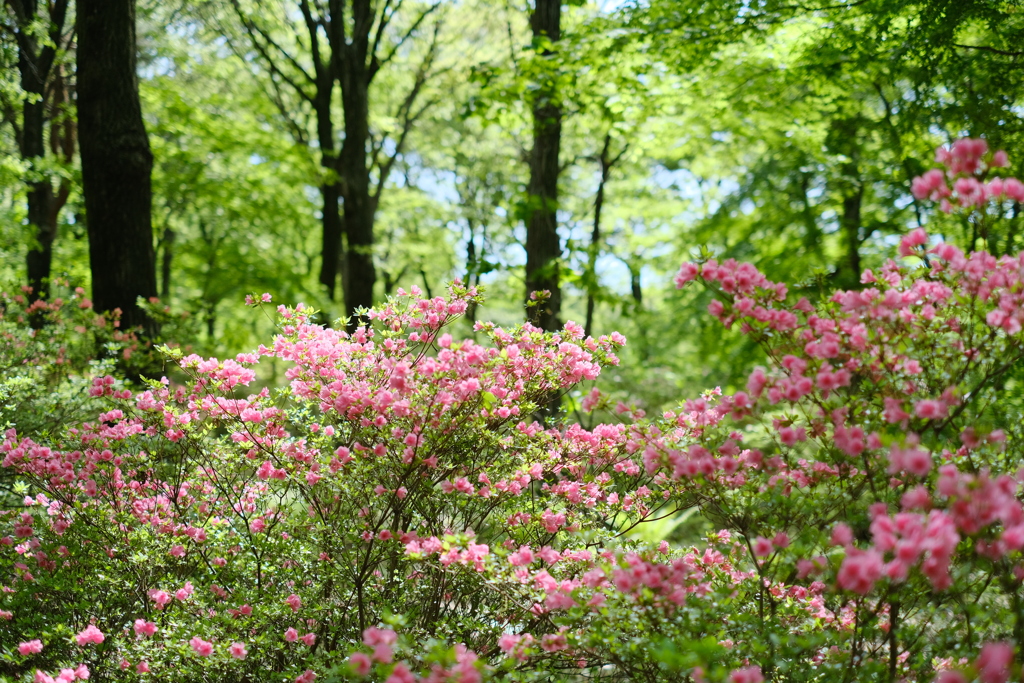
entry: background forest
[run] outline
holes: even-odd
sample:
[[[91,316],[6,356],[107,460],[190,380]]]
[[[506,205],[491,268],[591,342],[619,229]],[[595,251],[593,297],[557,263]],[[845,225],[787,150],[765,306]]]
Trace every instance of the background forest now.
[[[182,339],[204,354],[232,354],[252,347],[271,324],[243,308],[246,293],[269,291],[281,302],[305,301],[333,320],[413,285],[435,295],[453,278],[485,288],[486,302],[468,313],[467,320],[521,321],[527,291],[548,289],[552,298],[531,310],[546,329],[571,318],[597,334],[619,330],[630,339],[622,369],[607,375],[608,388],[650,407],[744,378],[761,351],[706,316],[707,289],[676,290],[671,280],[680,262],[704,253],[754,262],[770,279],[795,283],[812,299],[832,287],[856,287],[863,268],[878,264],[906,232],[920,225],[965,248],[986,248],[998,255],[1024,248],[1019,203],[995,231],[915,202],[910,181],[930,167],[932,149],[964,136],[983,137],[1010,156],[1009,176],[1024,174],[1024,5],[1014,0],[709,1],[579,2],[496,0],[138,0],[135,18],[139,101],[153,159],[151,217],[157,295],[173,309],[190,314]],[[90,289],[89,220],[83,201],[78,125],[79,8],[69,0],[4,0],[0,9],[0,276],[5,289],[33,283],[42,258],[53,280]]]

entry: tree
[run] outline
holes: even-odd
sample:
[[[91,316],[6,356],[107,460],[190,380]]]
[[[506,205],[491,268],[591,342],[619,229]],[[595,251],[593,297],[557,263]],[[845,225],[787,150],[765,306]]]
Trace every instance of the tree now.
[[[122,310],[122,323],[130,327],[142,325],[153,333],[153,325],[136,301],[138,297],[155,297],[157,293],[151,215],[151,195],[150,176],[153,160],[142,116],[136,73],[135,0],[81,0],[78,5],[78,109],[84,197],[88,230],[93,299],[98,311]]]
[[[6,0],[5,4],[13,17],[13,29],[18,48],[18,67],[22,92],[21,121],[19,127],[15,112],[5,112],[5,116],[15,127],[21,157],[28,165],[27,215],[31,241],[26,260],[28,285],[32,288],[32,296],[45,299],[48,295],[53,243],[56,236],[58,214],[67,199],[69,190],[67,182],[63,182],[56,194],[49,178],[41,164],[45,156],[47,105],[51,107],[51,144],[68,158],[73,154],[74,146],[73,122],[64,118],[61,106],[67,101],[66,86],[57,58],[65,45],[64,31],[68,8],[68,0],[55,0],[42,9],[37,0]]]
[[[371,85],[384,67],[414,51],[413,39],[427,27],[428,18],[441,8],[441,1],[399,11],[403,5],[386,0],[332,0],[325,4],[299,1],[296,9],[268,13],[264,4],[243,7],[240,0],[232,0],[234,8],[267,79],[268,89],[300,143],[309,144],[308,134],[299,110],[312,107],[316,128],[315,139],[324,173],[319,187],[323,200],[323,236],[319,280],[329,298],[334,299],[340,274],[343,282],[346,315],[351,318],[357,309],[372,306],[375,278],[373,226],[380,198],[397,158],[404,152],[409,132],[433,101],[422,102],[423,89],[433,71],[440,20],[436,20],[425,47],[418,51],[419,63],[411,69],[412,77],[391,116],[396,123],[392,130],[371,128]],[[338,152],[334,114],[334,84],[340,85],[344,135]],[[285,94],[299,99],[299,107],[292,107]],[[276,23],[262,18],[268,15],[287,18]],[[338,198],[343,201],[344,215],[339,217]]]
[[[559,100],[554,46],[561,38],[561,0],[537,0],[531,18],[534,47],[541,57],[536,88],[531,105],[533,120],[533,146],[530,156],[530,174],[526,202],[526,295],[528,303],[535,292],[549,292],[533,314],[536,322],[542,329],[550,331],[560,327],[561,297],[559,269],[562,249],[557,227],[559,158],[561,139],[562,112]]]

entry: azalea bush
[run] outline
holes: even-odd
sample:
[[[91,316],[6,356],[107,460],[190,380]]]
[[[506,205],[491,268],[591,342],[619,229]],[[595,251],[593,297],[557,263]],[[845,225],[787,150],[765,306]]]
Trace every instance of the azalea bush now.
[[[0,673],[17,680],[324,681],[634,680],[647,681],[1018,681],[1024,633],[1019,362],[1024,353],[1024,258],[964,252],[917,229],[903,238],[897,259],[863,275],[863,287],[811,304],[744,263],[684,263],[676,283],[715,291],[710,314],[761,343],[771,364],[755,370],[742,391],[710,390],[655,418],[589,389],[603,367],[617,364],[621,335],[588,339],[574,322],[554,335],[525,324],[510,330],[478,323],[479,341],[452,338],[451,323],[478,299],[475,290],[454,284],[445,298],[400,292],[352,333],[316,325],[308,307],[278,307],[279,333],[269,345],[224,361],[164,350],[183,378],[132,387],[111,374],[92,378],[88,394],[105,405],[93,417],[46,435],[7,430],[0,451],[20,498],[1,516]],[[958,165],[914,185],[968,215],[995,209],[1017,185],[976,179],[1004,162],[974,142],[945,151]],[[637,527],[697,510],[716,530],[695,548],[638,540]],[[590,428],[549,419],[547,406],[583,383],[582,409],[607,418]],[[257,370],[262,358],[287,365],[287,387],[258,389]],[[955,203],[963,177],[978,180],[984,200]],[[269,310],[270,296],[249,299]]]

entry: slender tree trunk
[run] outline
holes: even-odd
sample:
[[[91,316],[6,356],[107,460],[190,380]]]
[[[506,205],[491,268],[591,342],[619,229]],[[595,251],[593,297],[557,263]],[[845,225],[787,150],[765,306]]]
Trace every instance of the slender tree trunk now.
[[[79,0],[77,9],[78,27],[77,69],[79,130],[84,196],[89,240],[93,298],[97,311],[122,310],[122,327],[144,326],[149,333],[155,332],[154,325],[136,303],[137,297],[150,298],[157,294],[151,215],[151,174],[152,156],[141,113],[136,73],[135,0]]]
[[[594,216],[592,233],[588,253],[587,291],[586,314],[584,327],[586,337],[591,335],[596,302],[597,281],[596,270],[596,263],[600,248],[601,234],[601,217],[605,193],[605,186],[609,176],[612,162],[609,158],[609,151],[611,140],[611,132],[606,134],[599,160],[600,168],[600,177],[594,205]]]
[[[350,327],[359,322],[354,316],[357,309],[372,307],[376,274],[373,259],[373,225],[376,207],[370,192],[370,171],[367,161],[367,146],[369,138],[369,73],[366,61],[369,36],[356,30],[339,67],[345,134],[339,161],[339,169],[344,208],[344,230],[347,242],[345,305]],[[355,26],[369,26],[372,18],[369,0],[357,0],[353,4]]]
[[[470,288],[479,285],[480,275],[480,263],[477,254],[475,241],[476,235],[475,222],[472,218],[467,219],[469,233],[469,237],[466,244],[467,254],[467,269],[465,281],[466,288]],[[465,317],[470,322],[471,328],[475,326],[477,310],[477,305],[474,301],[468,304]]]
[[[843,214],[841,220],[841,224],[846,244],[846,267],[849,271],[847,286],[856,288],[860,282],[861,264],[859,249],[861,244],[861,209],[863,194],[863,186],[858,184],[852,193],[843,198]]]
[[[174,251],[174,244],[176,237],[176,233],[168,226],[164,231],[162,243],[161,281],[160,296],[166,302],[170,297],[171,288],[172,266]]]
[[[528,188],[526,252],[526,297],[528,302],[532,293],[546,290],[549,294],[545,303],[533,309],[530,318],[544,330],[555,330],[561,326],[560,315],[561,299],[559,270],[562,250],[557,228],[559,158],[562,111],[558,103],[554,73],[542,74],[532,107],[534,131],[534,142],[530,162],[530,178]],[[531,26],[535,42],[546,38],[552,44],[560,40],[560,20],[561,0],[537,0],[531,19]],[[551,59],[553,54],[549,48],[542,51],[545,58]]]

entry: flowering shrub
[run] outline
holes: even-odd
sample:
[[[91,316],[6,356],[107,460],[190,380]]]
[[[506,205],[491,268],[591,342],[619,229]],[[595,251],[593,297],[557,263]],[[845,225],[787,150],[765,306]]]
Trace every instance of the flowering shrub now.
[[[508,680],[862,681],[1019,681],[1024,627],[1024,511],[1020,498],[1020,403],[1012,397],[1018,362],[1024,354],[1024,258],[969,254],[914,230],[899,245],[902,259],[863,274],[864,289],[837,293],[815,307],[744,263],[684,264],[676,283],[702,282],[719,293],[709,312],[764,345],[772,364],[754,371],[742,392],[712,390],[653,420],[622,405],[615,424],[542,426],[532,414],[616,359],[620,335],[590,339],[573,322],[554,335],[527,325],[508,330],[480,323],[486,344],[454,339],[446,329],[475,299],[475,292],[455,284],[446,299],[404,294],[370,313],[370,323],[351,334],[314,325],[306,307],[280,308],[280,333],[270,347],[222,361],[166,350],[187,379],[177,386],[164,379],[136,392],[112,376],[93,379],[89,393],[106,403],[99,415],[44,438],[9,430],[0,449],[4,467],[19,475],[24,498],[2,515],[1,672],[25,680],[281,680],[477,681],[490,677]],[[646,544],[628,533],[636,526],[694,507],[718,527],[700,548]],[[261,357],[286,364],[289,385],[276,391],[252,388]],[[592,391],[583,409],[609,406],[608,399]],[[985,205],[963,203],[957,210],[982,211]],[[949,151],[961,163],[966,146]]]

